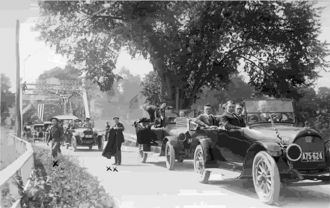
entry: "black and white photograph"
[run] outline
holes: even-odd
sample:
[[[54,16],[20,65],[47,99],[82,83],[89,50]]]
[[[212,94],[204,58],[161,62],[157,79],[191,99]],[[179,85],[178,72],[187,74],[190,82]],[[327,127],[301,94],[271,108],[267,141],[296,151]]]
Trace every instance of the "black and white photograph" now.
[[[330,0],[157,0],[121,0],[2,0],[0,4],[0,88],[1,92],[0,141],[0,208],[277,208],[330,208]]]

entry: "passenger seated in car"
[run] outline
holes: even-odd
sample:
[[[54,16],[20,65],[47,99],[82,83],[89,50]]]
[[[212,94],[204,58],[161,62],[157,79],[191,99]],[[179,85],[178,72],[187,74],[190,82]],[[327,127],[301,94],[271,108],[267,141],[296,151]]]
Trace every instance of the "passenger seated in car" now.
[[[233,101],[229,100],[226,104],[226,111],[221,116],[221,123],[224,128],[228,130],[233,129],[239,129],[243,127],[246,125],[243,126],[243,125],[238,117],[235,113],[235,104]]]
[[[195,123],[196,123],[201,126],[207,128],[214,128],[218,127],[219,123],[218,119],[213,115],[211,113],[211,105],[208,104],[204,106],[204,113],[200,115],[195,119]]]
[[[246,126],[244,117],[243,112],[243,105],[241,103],[237,103],[236,106],[235,110],[235,114],[236,114],[240,122],[240,126],[243,127],[245,127]]]

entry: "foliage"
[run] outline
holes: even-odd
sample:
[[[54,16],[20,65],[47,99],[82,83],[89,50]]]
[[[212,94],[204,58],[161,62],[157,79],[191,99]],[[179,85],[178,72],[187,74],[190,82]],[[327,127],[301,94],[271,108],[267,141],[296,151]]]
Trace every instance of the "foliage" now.
[[[1,207],[11,207],[16,200],[15,199],[10,193],[9,182],[6,182],[6,183],[2,185],[1,191],[1,195],[0,199],[1,199],[0,203]]]
[[[158,72],[151,71],[153,72],[149,72],[144,78],[141,84],[143,88],[141,92],[141,94],[145,96],[146,97],[146,101],[150,104],[156,105],[160,103],[161,101],[161,96],[160,79],[157,73]]]
[[[329,138],[330,136],[330,88],[322,87],[319,89],[317,95],[313,88],[301,89],[303,96],[296,104],[297,110],[297,119],[301,124],[307,121],[310,125],[312,127],[318,130],[325,138]]]
[[[59,159],[59,166],[53,167],[51,161],[50,151],[34,146],[35,156],[35,169],[33,172],[31,179],[31,185],[28,191],[22,193],[22,207],[113,207],[114,205],[113,199],[107,195],[105,191],[100,185],[97,179],[89,174],[74,161],[70,158],[66,156],[61,156]]]
[[[250,77],[250,84],[260,92],[278,97],[282,96],[299,98],[298,88],[310,86],[317,77],[316,67],[323,67],[327,65],[324,59],[326,52],[325,44],[320,42],[317,38],[320,32],[319,11],[312,3],[306,1],[290,2],[276,1],[245,1],[235,2],[221,1],[183,2],[179,1],[147,2],[134,2],[120,1],[110,2],[110,7],[105,9],[102,2],[97,1],[87,4],[83,2],[65,1],[48,2],[43,1],[39,3],[42,16],[36,28],[42,33],[41,38],[48,43],[56,48],[57,52],[67,55],[72,62],[80,66],[82,70],[87,71],[89,77],[100,85],[102,90],[109,90],[117,76],[113,72],[120,48],[127,47],[132,55],[139,53],[150,60],[160,79],[161,99],[169,99],[172,103],[174,96],[174,87],[179,87],[182,92],[180,97],[189,101],[182,102],[188,106],[193,102],[198,92],[205,86],[212,88],[223,87],[230,82],[230,75],[238,73],[237,69],[240,64],[244,64],[244,69]]]
[[[217,89],[204,88],[202,92],[198,94],[198,98],[192,107],[192,108],[197,109],[202,109],[202,105],[209,104],[214,107],[218,110],[220,106],[219,105],[223,104],[227,101],[229,100],[233,100],[235,102],[241,102],[245,99],[250,98],[252,97],[255,91],[254,89],[243,80],[242,76],[234,76],[233,78],[232,76],[230,83],[225,88]]]
[[[77,81],[79,80],[79,76],[81,76],[81,71],[70,65],[66,65],[64,69],[60,68],[61,67],[56,67],[52,69],[46,71],[41,74],[38,78],[38,80],[45,80],[49,78],[56,78],[60,80],[73,80]]]
[[[13,93],[9,90],[11,86],[10,79],[6,75],[1,73],[0,77],[1,81],[0,79],[1,88],[0,86],[1,92],[1,99],[0,97],[1,103],[1,124],[3,124],[5,120],[9,117],[10,117],[9,108],[13,107],[15,103],[15,94]]]

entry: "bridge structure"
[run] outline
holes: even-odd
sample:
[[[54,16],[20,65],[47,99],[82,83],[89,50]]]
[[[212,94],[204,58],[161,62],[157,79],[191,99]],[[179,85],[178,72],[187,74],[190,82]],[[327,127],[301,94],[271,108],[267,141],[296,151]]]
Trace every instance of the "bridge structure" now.
[[[22,101],[31,101],[22,111],[22,115],[26,112],[36,104],[53,104],[59,101],[63,107],[63,114],[73,113],[71,100],[69,99],[76,95],[77,95],[82,97],[84,105],[86,117],[90,117],[88,101],[84,80],[82,82],[78,81],[68,81],[58,80],[58,82],[54,84],[46,83],[48,82],[28,83],[24,83],[22,86]]]

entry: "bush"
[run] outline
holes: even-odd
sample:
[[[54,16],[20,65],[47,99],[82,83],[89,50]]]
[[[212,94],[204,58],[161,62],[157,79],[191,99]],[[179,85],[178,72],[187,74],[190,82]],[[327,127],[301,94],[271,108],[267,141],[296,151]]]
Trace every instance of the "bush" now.
[[[44,149],[34,146],[34,150],[35,168],[32,174],[30,188],[22,193],[21,207],[26,207],[84,207],[89,208],[93,207],[97,208],[110,207],[114,207],[113,199],[110,197],[100,185],[97,179],[86,172],[86,170],[78,165],[77,161],[74,161],[73,158],[66,156],[59,156],[59,166],[53,167],[53,163],[50,154],[49,150]]]

